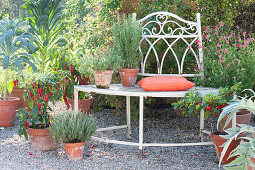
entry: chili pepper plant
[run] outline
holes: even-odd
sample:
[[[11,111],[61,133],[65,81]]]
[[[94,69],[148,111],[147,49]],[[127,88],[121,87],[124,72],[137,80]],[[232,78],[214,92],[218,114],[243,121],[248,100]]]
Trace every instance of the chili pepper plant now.
[[[18,112],[20,116],[20,123],[18,133],[21,137],[22,133],[27,139],[27,129],[28,127],[33,128],[48,128],[50,124],[51,120],[50,111],[51,113],[52,109],[49,105],[49,101],[50,102],[54,105],[56,101],[60,100],[63,94],[62,89],[64,88],[60,85],[63,83],[64,79],[64,73],[60,73],[55,71],[56,72],[52,72],[43,74],[36,74],[32,75],[31,80],[31,81],[26,84],[26,90],[23,95],[24,99],[29,101],[28,105],[31,110],[27,109],[27,108],[19,110]]]
[[[221,88],[219,89],[218,93],[211,93],[206,95],[202,97],[200,93],[195,90],[186,93],[184,97],[180,100],[174,103],[173,104],[175,109],[180,108],[188,108],[188,112],[184,111],[181,113],[185,115],[185,116],[189,116],[191,115],[195,116],[199,116],[201,109],[205,109],[205,118],[209,118],[210,114],[211,115],[216,118],[219,117],[220,114],[225,106],[227,106],[229,103],[233,98],[237,91],[240,90],[240,85],[239,83],[231,87]]]
[[[61,57],[57,63],[56,69],[55,67],[54,70],[59,70],[66,71],[66,74],[64,79],[62,83],[63,83],[63,98],[68,110],[70,107],[70,106],[67,100],[67,98],[72,99],[74,98],[74,85],[88,85],[90,84],[90,80],[89,77],[86,77],[79,72],[77,68],[77,64],[75,62],[71,63],[68,59],[68,58],[64,56],[62,57]],[[85,99],[90,97],[90,94],[83,92],[79,92],[78,95],[78,99]]]

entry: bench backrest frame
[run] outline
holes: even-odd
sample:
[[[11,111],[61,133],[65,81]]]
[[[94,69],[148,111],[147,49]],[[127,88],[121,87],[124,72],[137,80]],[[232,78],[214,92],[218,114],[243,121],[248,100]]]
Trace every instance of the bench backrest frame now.
[[[155,20],[149,21],[142,26],[143,29],[140,44],[144,41],[148,42],[150,46],[148,50],[145,54],[147,54],[143,58],[141,62],[141,73],[138,75],[149,76],[179,76],[190,77],[199,76],[203,77],[203,60],[202,45],[201,24],[200,17],[200,13],[196,14],[197,21],[195,22],[186,20],[176,15],[169,12],[154,12],[137,21],[137,22],[142,23],[151,17],[155,17]],[[170,49],[174,56],[177,63],[178,70],[178,74],[162,74],[162,70],[165,58]],[[192,52],[196,60],[198,69],[200,70],[198,74],[183,74],[184,63],[186,55],[189,49]],[[145,71],[146,62],[149,55],[152,50],[155,55],[157,63],[157,74],[147,73]],[[187,48],[184,52],[180,62],[172,47],[179,39],[183,40],[187,44]],[[160,61],[156,50],[153,46],[160,40],[165,41],[168,46],[163,56],[161,61]],[[168,33],[164,32],[165,27],[168,23],[175,24],[178,26],[174,29],[170,27],[167,27]],[[147,25],[152,23],[157,24],[159,29],[154,27],[150,30],[146,28]],[[194,43],[198,43],[198,53],[197,55],[192,46]],[[174,20],[169,20],[169,18],[173,18],[187,25],[187,27],[181,25]],[[134,21],[136,21],[136,12],[132,16]],[[190,43],[185,39],[194,38]],[[152,43],[149,39],[151,38],[157,39]],[[175,39],[170,43],[165,39],[170,39]],[[139,51],[142,53],[141,47],[139,45]]]

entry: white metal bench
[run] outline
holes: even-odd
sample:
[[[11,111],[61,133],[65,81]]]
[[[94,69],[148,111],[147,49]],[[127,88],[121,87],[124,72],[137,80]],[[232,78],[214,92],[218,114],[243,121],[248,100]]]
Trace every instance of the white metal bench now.
[[[200,13],[196,14],[197,20],[196,22],[187,21],[169,12],[155,12],[137,21],[143,25],[143,29],[141,41],[141,45],[145,41],[148,45],[148,50],[145,51],[145,55],[141,63],[141,73],[138,75],[149,76],[167,76],[171,75],[178,76],[191,77],[198,76],[203,77],[203,59],[202,48],[194,49],[195,43],[200,47],[202,44]],[[187,91],[152,92],[142,90],[139,86],[129,87],[124,87],[119,84],[112,84],[109,89],[100,89],[95,87],[95,85],[86,85],[74,86],[74,97],[75,111],[78,111],[78,91],[92,92],[102,94],[111,95],[126,96],[126,102],[127,124],[120,126],[115,126],[99,129],[96,131],[103,131],[127,128],[127,138],[130,139],[131,128],[130,113],[130,97],[135,96],[139,97],[139,143],[124,141],[111,140],[94,137],[92,139],[108,143],[138,146],[139,148],[139,154],[142,158],[143,150],[142,152],[143,147],[152,146],[182,146],[205,145],[211,145],[213,142],[203,142],[203,133],[210,134],[210,132],[204,130],[204,110],[201,111],[200,116],[200,133],[201,141],[196,143],[143,143],[143,117],[144,97],[183,97]],[[164,62],[169,55],[169,50],[177,64],[177,74],[163,74],[163,66]],[[185,59],[187,56],[188,52],[193,55],[198,69],[201,70],[198,74],[193,73],[189,74],[185,73],[184,68]],[[146,68],[148,59],[151,55],[152,52],[155,56],[157,71],[156,73],[147,73]],[[179,59],[173,46],[177,41],[182,41],[188,46],[184,48],[183,55]],[[164,41],[168,47],[161,58],[159,56],[155,46],[158,41]],[[216,89],[201,87],[194,87],[190,90],[196,89],[203,95],[219,91]],[[136,14],[133,14],[133,19],[136,20]],[[138,48],[142,52],[143,48]],[[178,23],[179,20],[182,24]],[[174,30],[171,26],[174,26]]]

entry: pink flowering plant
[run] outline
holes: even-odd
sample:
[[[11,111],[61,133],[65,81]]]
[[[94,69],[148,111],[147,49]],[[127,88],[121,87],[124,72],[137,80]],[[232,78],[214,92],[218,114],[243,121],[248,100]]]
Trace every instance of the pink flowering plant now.
[[[220,24],[213,27],[206,27],[203,32],[203,41],[204,63],[204,68],[205,78],[203,82],[205,87],[206,86],[214,87],[218,88],[222,86],[232,86],[236,83],[241,82],[244,88],[253,88],[255,81],[255,41],[253,37],[245,32],[239,33],[234,31],[230,33],[221,22]]]
[[[202,95],[197,91],[196,90],[188,92],[185,95],[182,99],[174,103],[173,104],[173,105],[175,109],[179,108],[180,109],[187,108],[187,110],[183,110],[182,113],[185,116],[199,116],[200,114],[201,109],[204,109],[205,113],[205,118],[209,118],[211,114],[215,118],[219,117],[220,114],[225,106],[227,106],[229,102],[233,99],[233,97],[236,93],[236,92],[240,90],[240,84],[237,84],[231,87],[221,88],[219,89],[218,93],[211,93],[206,95],[202,97]]]

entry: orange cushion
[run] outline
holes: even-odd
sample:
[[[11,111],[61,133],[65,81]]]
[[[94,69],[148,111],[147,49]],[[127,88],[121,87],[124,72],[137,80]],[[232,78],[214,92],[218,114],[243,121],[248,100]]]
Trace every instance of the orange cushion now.
[[[186,78],[177,76],[156,76],[154,77],[148,77],[144,78],[137,83],[137,84],[145,90],[148,91],[183,91],[187,90],[191,88],[195,85],[194,83],[187,80]]]

